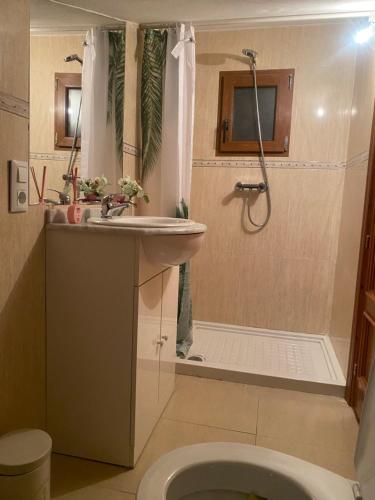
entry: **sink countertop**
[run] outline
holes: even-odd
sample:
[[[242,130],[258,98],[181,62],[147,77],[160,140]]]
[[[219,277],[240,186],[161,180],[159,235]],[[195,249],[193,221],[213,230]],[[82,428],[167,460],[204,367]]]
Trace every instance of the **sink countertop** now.
[[[100,232],[106,233],[111,232],[119,235],[123,234],[135,236],[153,236],[162,235],[171,236],[176,235],[199,234],[206,232],[207,226],[200,223],[195,223],[184,227],[183,225],[179,226],[158,228],[153,227],[149,228],[145,227],[122,227],[109,225],[91,224],[86,223],[82,224],[52,223],[46,224],[47,230],[57,230],[91,232],[93,231],[97,233]]]

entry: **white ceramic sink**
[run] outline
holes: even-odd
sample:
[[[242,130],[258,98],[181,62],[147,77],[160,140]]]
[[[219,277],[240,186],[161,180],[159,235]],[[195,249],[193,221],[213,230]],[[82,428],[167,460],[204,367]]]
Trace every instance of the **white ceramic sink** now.
[[[128,227],[151,228],[162,228],[185,227],[197,224],[193,221],[188,219],[173,218],[169,217],[145,216],[116,216],[107,219],[103,218],[90,218],[89,223],[101,225]]]
[[[114,216],[108,219],[96,217],[87,219],[89,224],[123,231],[128,234],[141,237],[142,244],[144,252],[148,260],[155,264],[161,264],[166,266],[179,265],[189,260],[198,252],[201,247],[207,227],[204,225],[188,219],[183,219],[164,217],[148,216]]]

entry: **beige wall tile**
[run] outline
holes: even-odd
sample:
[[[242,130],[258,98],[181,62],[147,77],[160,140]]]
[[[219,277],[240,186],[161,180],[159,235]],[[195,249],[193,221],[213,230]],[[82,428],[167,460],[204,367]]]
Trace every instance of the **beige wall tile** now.
[[[29,102],[29,31],[27,27],[29,26],[29,0],[3,0],[1,4],[0,35],[0,45],[1,49],[0,66],[0,91],[4,92]]]
[[[219,72],[223,70],[248,70],[248,61],[241,53],[243,47],[253,47],[258,53],[258,69],[269,69],[296,68],[293,104],[290,158],[296,160],[345,161],[354,76],[355,50],[350,42],[352,27],[349,23],[338,23],[307,26],[260,28],[242,31],[206,32],[197,33],[197,64],[196,109],[194,144],[194,158],[206,159],[215,157]],[[322,117],[318,117],[316,112],[319,107],[325,108],[326,114]],[[345,65],[345,79],[342,78],[342,69]]]
[[[346,170],[342,209],[342,214],[336,271],[335,272],[335,277],[332,314],[330,332],[332,336],[346,339],[350,339],[351,335],[353,312],[356,288],[357,270],[359,255],[364,200],[367,172],[367,168],[351,168]],[[345,373],[347,361],[342,367]]]
[[[207,223],[208,229],[205,244],[193,261],[193,298],[195,319],[302,332],[325,333],[329,331],[344,178],[344,170],[292,169],[269,168],[272,203],[272,214],[268,226],[257,234],[249,234],[248,227],[246,198],[233,192],[235,181],[260,182],[260,169],[196,167],[193,172],[191,210],[192,218]],[[290,160],[301,161],[342,162],[346,160],[355,69],[355,49],[350,42],[352,27],[349,22],[320,25],[262,28],[231,32],[202,32],[197,34],[196,112],[194,138],[194,159],[215,159],[215,142],[218,96],[219,70],[247,70],[247,60],[241,54],[242,47],[251,47],[258,51],[258,69],[296,68],[292,121]],[[265,215],[265,195],[252,197],[252,213],[259,222]],[[325,115],[319,118],[316,112],[319,107],[325,108]],[[345,63],[346,77],[342,79],[342,68]]]
[[[344,351],[340,348],[344,345],[348,346],[351,335],[360,244],[367,171],[367,164],[359,160],[346,170],[343,194],[342,212],[333,298],[332,317],[330,329],[334,346],[338,347],[338,356],[345,374],[347,370],[349,351],[347,347]],[[374,46],[364,46],[358,49],[350,129],[347,158],[349,160],[359,154],[369,152],[370,138],[373,115],[375,92],[375,63]]]
[[[16,214],[8,214],[8,159],[28,160],[28,120],[0,110],[0,282],[0,398],[1,402],[0,421],[0,434],[9,430],[21,427],[40,427],[44,425],[44,395],[45,391],[44,368],[44,347],[45,343],[44,322],[44,213],[40,207],[30,207],[28,213]],[[29,24],[27,2],[3,2],[2,7],[6,12],[0,21],[1,32],[5,29],[11,31],[11,25],[7,24],[9,19],[14,19],[18,27],[13,27],[14,40],[12,46],[5,46],[10,57],[7,63],[12,69],[14,65],[23,64],[22,72],[18,76],[23,86],[28,87],[28,35]],[[8,72],[0,70],[0,86]],[[3,41],[0,36],[0,51],[3,52]],[[19,54],[23,54],[24,60],[18,61]]]
[[[375,46],[375,42],[363,45],[358,48],[355,72],[355,80],[352,105],[351,109],[350,132],[347,155],[348,159],[364,151],[368,151],[370,143],[371,126],[373,117],[375,92],[375,58],[374,54]]]
[[[193,169],[192,200],[192,218],[207,224],[208,230],[203,247],[192,262],[193,311],[194,319],[291,331],[320,333],[327,332],[329,328],[338,232],[344,171],[320,170],[269,169],[272,203],[272,216],[266,228],[259,233],[249,234],[246,208],[247,198],[233,192],[234,183],[240,179],[244,182],[256,182],[260,179],[258,169],[234,169],[205,167]],[[256,219],[261,221],[265,198],[262,194],[252,210]]]

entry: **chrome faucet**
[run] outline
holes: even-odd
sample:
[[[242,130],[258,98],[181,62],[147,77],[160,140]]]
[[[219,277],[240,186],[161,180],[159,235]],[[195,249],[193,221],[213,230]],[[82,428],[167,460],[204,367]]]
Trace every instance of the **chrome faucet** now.
[[[129,200],[123,203],[116,203],[114,200],[115,197],[120,195],[113,194],[109,194],[102,198],[101,218],[110,218],[118,212],[119,216],[125,208],[129,208],[131,205],[135,206],[135,204]]]
[[[60,191],[53,189],[48,189],[48,191],[52,191],[58,193],[59,197],[59,199],[58,200],[54,200],[46,198],[43,200],[47,203],[55,205],[70,205],[71,203],[71,199],[70,195],[62,191]]]

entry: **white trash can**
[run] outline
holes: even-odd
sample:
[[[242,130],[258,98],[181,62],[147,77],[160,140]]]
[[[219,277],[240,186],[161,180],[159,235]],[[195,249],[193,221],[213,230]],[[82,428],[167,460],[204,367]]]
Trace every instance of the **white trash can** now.
[[[0,500],[50,500],[50,461],[52,445],[52,441],[49,435],[45,431],[34,429],[24,429],[11,432],[0,437]]]

